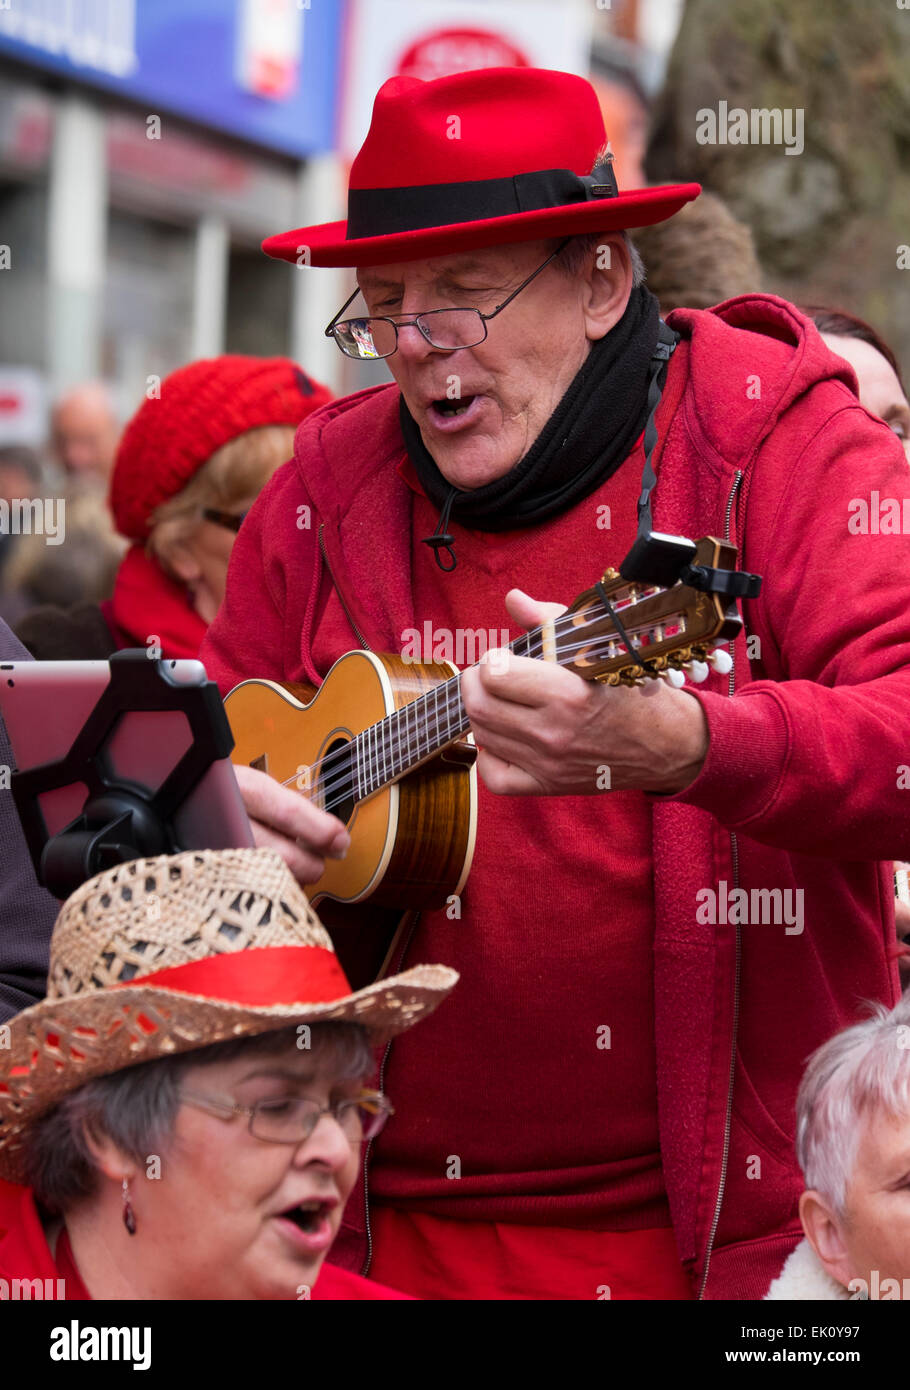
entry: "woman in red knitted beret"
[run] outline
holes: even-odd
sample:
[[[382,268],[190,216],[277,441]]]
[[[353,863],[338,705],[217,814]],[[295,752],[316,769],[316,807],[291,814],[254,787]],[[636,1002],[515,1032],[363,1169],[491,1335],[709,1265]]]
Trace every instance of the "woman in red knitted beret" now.
[[[70,609],[40,608],[27,615],[16,631],[37,659],[102,658],[125,646],[159,646],[165,657],[195,657],[223,596],[231,550],[242,519],[275,469],[292,457],[295,427],[332,396],[289,359],[227,355],[186,365],[165,378],[158,391],[145,400],[125,428],[116,457],[109,501],[118,531],[133,542],[118,570],[112,597],[101,604],[79,604]]]

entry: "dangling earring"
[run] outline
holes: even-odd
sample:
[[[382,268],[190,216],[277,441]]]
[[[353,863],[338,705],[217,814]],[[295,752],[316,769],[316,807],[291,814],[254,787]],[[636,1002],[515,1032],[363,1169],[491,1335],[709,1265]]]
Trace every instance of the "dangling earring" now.
[[[135,1216],[130,1202],[129,1185],[127,1178],[125,1176],[122,1181],[123,1218],[124,1224],[130,1236],[135,1235],[137,1229]]]

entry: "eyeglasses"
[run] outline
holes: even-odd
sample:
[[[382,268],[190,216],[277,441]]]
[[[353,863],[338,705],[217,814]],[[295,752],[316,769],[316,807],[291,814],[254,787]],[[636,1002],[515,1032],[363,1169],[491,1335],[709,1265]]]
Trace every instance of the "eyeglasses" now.
[[[190,1104],[223,1115],[227,1120],[238,1114],[247,1115],[250,1134],[266,1142],[297,1145],[310,1137],[323,1114],[331,1114],[352,1144],[376,1138],[395,1109],[381,1092],[363,1091],[358,1097],[346,1099],[333,1106],[321,1107],[315,1099],[286,1097],[260,1101],[249,1107],[239,1105],[231,1099],[202,1096],[193,1092],[179,1091],[180,1098]]]
[[[489,313],[470,308],[448,308],[429,311],[404,320],[383,316],[372,316],[338,321],[360,291],[358,287],[325,330],[325,336],[333,338],[341,351],[352,358],[363,360],[374,360],[389,357],[397,351],[399,328],[415,326],[430,345],[444,351],[453,351],[478,345],[487,338],[487,322],[498,314],[558,256],[571,239],[567,237],[506,299]]]
[[[238,533],[248,511],[237,514],[215,509],[206,508],[202,510],[203,518]]]

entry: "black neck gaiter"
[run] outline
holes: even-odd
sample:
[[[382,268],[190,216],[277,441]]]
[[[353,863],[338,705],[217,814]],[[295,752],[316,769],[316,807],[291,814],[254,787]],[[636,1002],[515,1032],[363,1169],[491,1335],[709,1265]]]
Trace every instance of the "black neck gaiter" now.
[[[644,428],[647,417],[648,368],[658,340],[660,320],[657,300],[645,287],[633,288],[624,316],[603,338],[595,342],[559,404],[524,457],[505,476],[474,490],[461,491],[446,481],[423,442],[418,426],[401,397],[400,420],[406,446],[426,495],[442,510],[436,534],[425,541],[435,549],[437,564],[444,570],[455,569],[454,540],[445,534],[450,515],[467,527],[484,531],[503,531],[528,526],[564,511],[592,492],[621,465]],[[443,565],[440,551],[447,550],[452,563]]]

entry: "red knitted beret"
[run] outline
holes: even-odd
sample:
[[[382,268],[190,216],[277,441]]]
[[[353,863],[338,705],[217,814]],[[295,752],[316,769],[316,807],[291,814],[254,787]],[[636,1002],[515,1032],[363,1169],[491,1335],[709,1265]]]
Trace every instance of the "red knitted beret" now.
[[[118,531],[125,537],[142,541],[150,533],[149,519],[156,507],[178,494],[217,449],[250,429],[271,424],[298,425],[307,415],[332,399],[328,390],[310,378],[290,359],[226,355],[217,358],[196,361],[171,373],[161,384],[160,398],[146,399],[126,426],[119,445],[111,483],[110,504]]]

